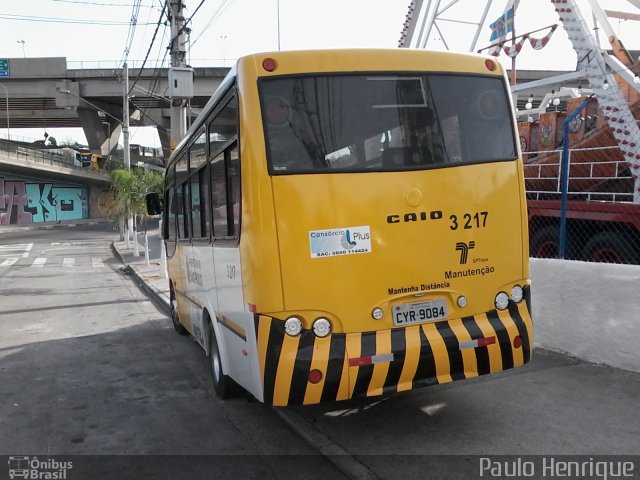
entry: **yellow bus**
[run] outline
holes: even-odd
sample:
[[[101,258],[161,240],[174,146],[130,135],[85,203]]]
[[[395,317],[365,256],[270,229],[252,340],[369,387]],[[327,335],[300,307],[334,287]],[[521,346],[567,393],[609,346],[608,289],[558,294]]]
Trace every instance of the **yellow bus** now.
[[[279,406],[310,404],[390,394],[519,367],[530,360],[532,346],[527,221],[522,161],[505,73],[498,62],[486,56],[423,51],[374,49],[277,52],[251,55],[239,59],[170,157],[166,174],[163,236],[166,242],[173,323],[179,333],[190,333],[209,356],[215,391],[224,399],[240,387],[264,403]],[[149,197],[150,212],[158,211],[160,197]]]

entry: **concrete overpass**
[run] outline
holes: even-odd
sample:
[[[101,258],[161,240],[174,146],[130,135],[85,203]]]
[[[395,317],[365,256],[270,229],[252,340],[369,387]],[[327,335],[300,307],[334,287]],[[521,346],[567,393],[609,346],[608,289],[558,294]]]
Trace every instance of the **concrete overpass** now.
[[[121,125],[108,115],[121,119],[123,111],[123,82],[121,70],[100,68],[94,69],[69,69],[65,57],[8,59],[8,71],[0,77],[0,117],[0,129],[6,129],[8,119],[11,128],[82,127],[91,150],[105,154],[117,146],[121,131]],[[166,96],[168,89],[167,82],[168,68],[129,68],[129,74],[131,91],[129,105],[132,126],[156,126],[162,144],[165,157],[169,157],[170,99]],[[230,68],[194,68],[194,96],[191,102],[191,116],[195,118]],[[60,94],[60,90],[69,90],[71,94]],[[9,113],[7,119],[6,106],[7,101]]]

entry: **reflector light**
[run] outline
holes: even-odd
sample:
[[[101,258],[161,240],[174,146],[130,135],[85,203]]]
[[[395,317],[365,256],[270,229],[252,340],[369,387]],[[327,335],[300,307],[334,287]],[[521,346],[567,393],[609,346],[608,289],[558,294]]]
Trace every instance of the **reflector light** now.
[[[466,297],[462,295],[457,298],[457,304],[460,308],[464,308],[467,304],[468,303]]]
[[[292,336],[296,336],[301,333],[302,327],[302,321],[297,317],[289,317],[285,322],[284,327],[285,325],[285,331],[288,335]]]
[[[275,71],[277,67],[277,62],[272,58],[267,58],[262,61],[262,66],[266,71],[271,72]]]
[[[491,337],[487,337],[478,339],[478,347],[481,347],[490,345],[495,344],[496,340],[496,339],[495,335]]]
[[[386,354],[380,354],[349,359],[349,366],[352,367],[368,365],[379,363],[388,363],[394,361],[394,353],[388,353]]]
[[[496,295],[495,300],[495,305],[497,309],[501,310],[505,310],[508,306],[509,302],[509,298],[507,294],[505,292],[501,292]]]
[[[372,318],[376,319],[374,320],[379,320],[383,318],[384,313],[382,309],[383,308],[376,307],[378,308],[374,308],[372,312]]]
[[[523,298],[523,288],[518,285],[516,285],[512,287],[511,292],[511,300],[515,302],[515,303],[519,303]]]
[[[322,372],[320,370],[314,369],[309,372],[308,377],[308,381],[313,384],[317,384],[318,383],[322,380],[323,376]]]
[[[356,367],[360,366],[369,365],[371,364],[371,356],[365,356],[367,357],[350,358],[349,361],[349,366],[352,367]]]
[[[330,334],[331,330],[331,325],[329,321],[325,318],[321,317],[314,321],[313,326],[313,330],[316,336],[321,337],[325,337]]]
[[[518,336],[514,337],[513,344],[514,348],[519,348],[522,346],[523,342],[522,338],[520,335],[516,335]]]
[[[253,304],[249,303],[248,306],[249,312],[253,313],[257,313],[257,306]]]

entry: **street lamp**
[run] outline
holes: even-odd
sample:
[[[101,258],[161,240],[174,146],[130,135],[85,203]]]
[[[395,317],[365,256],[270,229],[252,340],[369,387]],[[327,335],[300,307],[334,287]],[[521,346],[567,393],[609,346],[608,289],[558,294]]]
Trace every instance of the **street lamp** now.
[[[7,89],[4,85],[0,83],[0,87],[4,88],[6,100],[6,108],[7,128],[7,139],[10,140],[10,125],[9,104],[8,91]]]
[[[19,40],[16,42],[22,44],[23,56],[23,58],[26,58],[25,49],[25,43],[27,43],[23,40]]]

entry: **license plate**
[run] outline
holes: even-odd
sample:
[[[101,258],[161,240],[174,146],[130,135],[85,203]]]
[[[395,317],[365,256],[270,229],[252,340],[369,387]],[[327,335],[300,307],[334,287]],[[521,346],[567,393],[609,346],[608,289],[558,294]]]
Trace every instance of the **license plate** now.
[[[438,321],[446,319],[448,314],[447,309],[447,304],[445,300],[433,300],[424,302],[406,304],[394,306],[392,309],[394,326],[405,326],[413,324]]]

